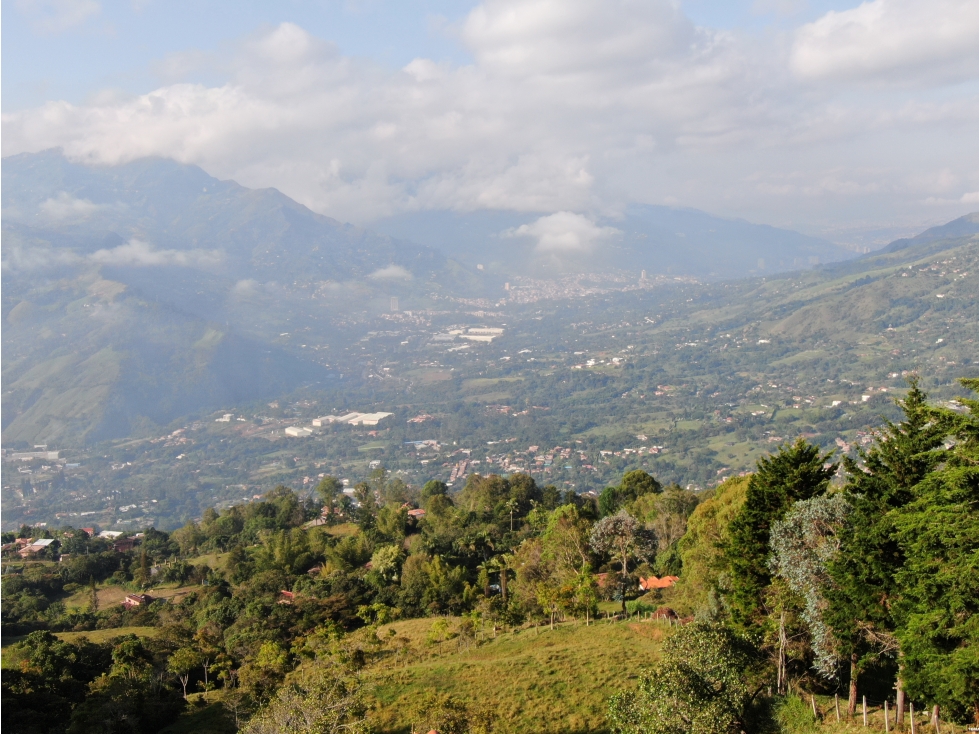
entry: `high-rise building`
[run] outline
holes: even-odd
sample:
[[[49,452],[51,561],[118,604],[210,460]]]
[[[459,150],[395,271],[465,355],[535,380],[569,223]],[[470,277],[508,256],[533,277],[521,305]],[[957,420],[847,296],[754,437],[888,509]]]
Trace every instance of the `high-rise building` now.
[[[393,312],[397,312],[399,309],[399,304],[398,297],[390,297],[390,310]]]

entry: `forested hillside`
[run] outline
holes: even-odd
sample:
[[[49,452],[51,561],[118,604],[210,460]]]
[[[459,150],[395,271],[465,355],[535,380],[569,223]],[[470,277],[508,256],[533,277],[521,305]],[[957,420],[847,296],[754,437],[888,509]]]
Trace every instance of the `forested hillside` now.
[[[865,450],[827,453],[803,438],[785,440],[746,474],[698,495],[636,469],[594,496],[561,491],[525,475],[472,474],[458,491],[436,480],[414,487],[381,467],[353,488],[325,475],[311,496],[280,486],[257,501],[208,512],[177,530],[94,536],[79,527],[27,527],[3,535],[3,724],[10,731],[407,732],[434,728],[441,732],[803,732],[836,718],[885,730],[924,726],[929,717],[947,731],[979,723],[979,573],[979,400],[965,396],[948,407],[934,406],[913,379],[894,422],[886,423]],[[979,392],[979,379],[963,385]]]

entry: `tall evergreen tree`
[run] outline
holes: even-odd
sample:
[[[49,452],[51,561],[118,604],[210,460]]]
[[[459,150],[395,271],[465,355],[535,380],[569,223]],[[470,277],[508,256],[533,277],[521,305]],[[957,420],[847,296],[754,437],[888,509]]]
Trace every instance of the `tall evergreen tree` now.
[[[891,513],[904,562],[895,579],[902,595],[893,608],[899,624],[896,634],[903,654],[904,679],[911,696],[940,705],[946,718],[979,722],[979,400],[962,399],[969,412],[964,415],[943,408],[935,411],[938,422],[947,425],[957,444],[945,456],[944,465],[915,487],[915,500]],[[961,381],[972,390],[979,391],[979,379]]]
[[[728,576],[726,598],[735,624],[744,629],[763,622],[766,614],[763,594],[773,579],[768,564],[771,530],[774,523],[782,519],[794,502],[811,498],[824,493],[839,465],[830,462],[831,454],[823,454],[819,448],[801,438],[789,446],[780,446],[776,454],[760,459],[750,480],[744,504],[731,523],[729,538],[724,549]]]
[[[860,452],[858,459],[843,458],[848,477],[846,488],[853,508],[847,524],[840,532],[840,552],[830,564],[829,573],[834,582],[827,592],[828,608],[824,617],[833,629],[840,644],[842,654],[849,659],[854,675],[881,656],[897,653],[895,603],[901,594],[896,575],[904,563],[904,555],[898,540],[891,512],[908,504],[914,499],[914,489],[943,459],[943,442],[947,432],[947,423],[936,418],[916,380],[912,380],[906,398],[896,401],[905,418],[897,424],[887,421],[870,450]],[[903,689],[898,679],[898,717],[903,717]]]

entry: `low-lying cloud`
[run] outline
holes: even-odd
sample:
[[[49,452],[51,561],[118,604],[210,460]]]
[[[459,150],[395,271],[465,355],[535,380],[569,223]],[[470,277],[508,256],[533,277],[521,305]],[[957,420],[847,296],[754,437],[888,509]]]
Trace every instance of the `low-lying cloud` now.
[[[212,250],[159,250],[143,240],[133,239],[114,248],[104,248],[87,255],[80,254],[73,250],[17,241],[9,243],[4,247],[2,264],[3,270],[16,271],[28,271],[70,266],[97,265],[140,267],[169,266],[208,268],[218,265],[223,261],[223,252]]]
[[[54,223],[61,224],[73,223],[87,219],[93,214],[103,208],[87,199],[76,198],[65,192],[61,192],[55,197],[49,198],[39,205],[39,212],[47,219]]]
[[[540,253],[557,254],[591,253],[597,245],[622,232],[612,227],[600,227],[587,217],[571,212],[563,211],[550,215],[541,217],[534,222],[505,232],[505,236],[524,236],[536,239],[536,248]]]
[[[412,273],[405,268],[396,264],[392,264],[376,270],[366,276],[372,280],[409,280],[413,278]]]
[[[101,249],[88,256],[87,260],[96,264],[122,266],[164,266],[207,267],[219,264],[223,258],[218,251],[208,250],[156,250],[148,243],[137,239],[133,239],[126,243],[110,249]]]

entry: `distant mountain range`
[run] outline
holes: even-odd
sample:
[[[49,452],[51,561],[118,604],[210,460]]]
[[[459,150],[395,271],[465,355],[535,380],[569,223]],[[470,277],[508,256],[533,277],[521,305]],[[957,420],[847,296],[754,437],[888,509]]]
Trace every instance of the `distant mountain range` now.
[[[500,211],[455,212],[431,211],[395,215],[370,224],[373,229],[393,237],[429,244],[469,267],[482,263],[488,271],[504,274],[527,272],[542,276],[554,271],[556,265],[576,269],[600,270],[619,269],[660,274],[685,275],[706,279],[725,279],[786,271],[853,258],[856,253],[828,241],[787,230],[740,220],[719,218],[698,210],[633,204],[620,218],[598,218],[593,224],[609,233],[593,251],[563,256],[556,264],[554,254],[536,249],[532,238],[515,236],[522,226],[529,227],[543,215]]]
[[[116,167],[88,166],[70,162],[58,150],[4,158],[2,185],[3,441],[47,442],[68,445],[131,435],[194,413],[290,392],[305,384],[329,382],[341,370],[358,369],[350,350],[380,313],[399,308],[464,308],[458,299],[501,298],[503,279],[554,268],[554,257],[542,255],[526,237],[510,236],[539,216],[508,212],[426,213],[389,218],[370,231],[320,216],[273,189],[251,190],[170,160],[147,159]],[[592,223],[607,234],[600,250],[561,260],[559,267],[615,268],[716,278],[812,266],[853,254],[830,243],[785,230],[713,217],[701,212],[655,207],[633,207],[620,219]],[[827,278],[862,272],[962,244],[979,231],[979,218],[975,214],[894,244],[873,255],[826,267]],[[316,339],[322,351],[306,350]]]

